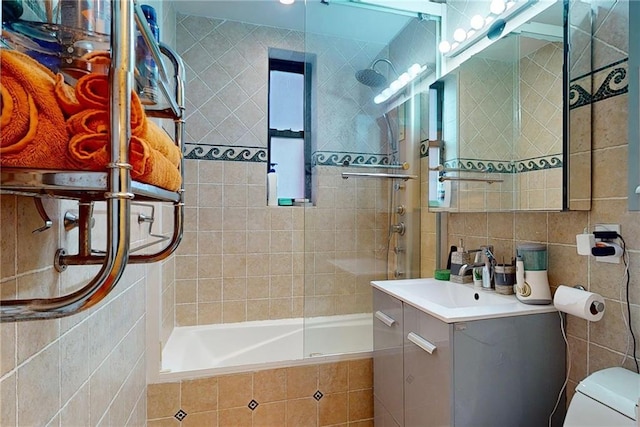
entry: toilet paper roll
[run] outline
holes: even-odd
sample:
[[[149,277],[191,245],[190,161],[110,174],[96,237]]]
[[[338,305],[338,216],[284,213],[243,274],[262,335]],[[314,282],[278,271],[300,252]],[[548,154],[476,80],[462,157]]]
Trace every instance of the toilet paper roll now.
[[[554,296],[553,302],[556,309],[562,312],[576,316],[591,321],[598,321],[603,317],[605,308],[604,299],[601,295],[583,290],[560,285],[557,289]]]

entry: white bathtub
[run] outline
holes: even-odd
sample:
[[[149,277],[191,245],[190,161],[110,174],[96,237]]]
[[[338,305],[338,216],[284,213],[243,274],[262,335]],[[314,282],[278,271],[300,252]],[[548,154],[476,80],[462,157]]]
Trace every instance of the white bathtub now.
[[[372,317],[370,313],[310,318],[306,319],[306,331],[303,335],[303,318],[182,327],[175,327],[162,352],[162,369],[159,377],[159,381],[170,381],[263,369],[318,363],[320,357],[324,360],[345,360],[365,357],[372,352]]]

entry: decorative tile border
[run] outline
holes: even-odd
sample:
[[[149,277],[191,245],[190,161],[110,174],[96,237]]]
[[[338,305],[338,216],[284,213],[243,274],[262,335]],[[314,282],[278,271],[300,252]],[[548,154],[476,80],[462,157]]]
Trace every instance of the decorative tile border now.
[[[595,70],[590,74],[581,76],[571,81],[569,92],[569,99],[570,109],[576,108],[610,98],[615,96],[624,94],[628,92],[628,58],[626,58]],[[590,91],[594,89],[593,93]]]
[[[461,171],[511,174],[518,173],[522,173],[546,169],[561,168],[563,164],[561,153],[554,155],[546,156],[535,158],[525,159],[514,161],[493,160],[471,159],[457,159],[449,160],[444,163],[444,167],[448,169],[460,169]]]
[[[419,146],[420,154],[420,158],[423,158],[428,157],[428,151],[429,153],[428,146],[429,141],[425,140],[420,142],[420,148]]]
[[[563,166],[562,154],[553,155],[535,158],[519,160],[516,164],[516,173],[528,172],[547,169],[562,168]]]
[[[338,166],[361,165],[386,165],[390,164],[390,157],[385,154],[355,153],[356,152],[325,152],[317,151],[312,156],[312,165],[317,166]]]
[[[186,143],[185,148],[184,159],[209,160],[235,161],[252,162],[268,162],[267,149],[262,147],[236,146],[216,145],[200,143],[196,144],[192,144]]]

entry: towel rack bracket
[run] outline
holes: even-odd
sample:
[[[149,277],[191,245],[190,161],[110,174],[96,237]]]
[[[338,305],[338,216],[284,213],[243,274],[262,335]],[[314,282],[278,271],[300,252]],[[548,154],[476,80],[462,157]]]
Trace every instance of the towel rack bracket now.
[[[56,271],[60,272],[60,273],[65,271],[66,270],[68,266],[62,262],[63,257],[67,254],[66,253],[65,249],[61,248],[59,248],[56,252],[54,258],[54,267]]]

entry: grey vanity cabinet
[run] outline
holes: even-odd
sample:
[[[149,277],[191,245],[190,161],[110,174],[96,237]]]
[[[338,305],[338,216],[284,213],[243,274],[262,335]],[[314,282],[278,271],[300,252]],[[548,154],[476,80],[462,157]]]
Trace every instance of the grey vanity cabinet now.
[[[376,427],[404,427],[403,354],[403,307],[401,301],[381,291],[373,289],[374,309],[373,329],[374,347],[373,365],[374,373],[374,414]]]
[[[379,290],[374,287],[374,414],[376,427],[433,427],[449,426],[464,427],[541,426],[547,424],[565,377],[565,347],[561,333],[558,314],[553,312],[451,323],[444,322]],[[562,426],[565,404],[563,395],[553,419],[552,426]]]
[[[404,408],[405,426],[446,426],[451,425],[451,400],[450,385],[452,384],[450,334],[450,329],[448,324],[418,310],[408,304],[404,304],[403,316],[404,322],[404,387],[405,397]]]

